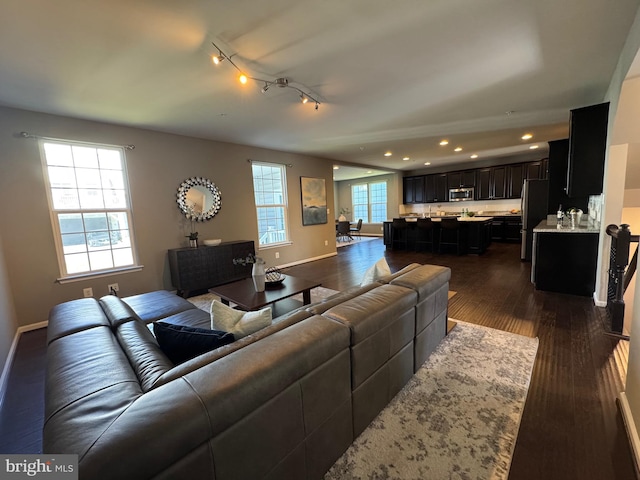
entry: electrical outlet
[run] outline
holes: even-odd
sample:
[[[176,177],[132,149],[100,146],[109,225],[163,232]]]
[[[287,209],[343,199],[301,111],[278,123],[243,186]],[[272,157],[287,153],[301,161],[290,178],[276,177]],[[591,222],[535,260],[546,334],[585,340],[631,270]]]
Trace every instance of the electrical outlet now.
[[[325,246],[328,246],[328,240],[325,240],[324,243]]]
[[[275,258],[278,259],[279,259],[280,255],[279,256],[279,252],[275,252]]]
[[[93,297],[93,292],[92,288],[88,287],[90,288],[84,288],[83,290],[83,294],[85,298]]]
[[[119,292],[119,287],[118,283],[108,284],[108,293],[110,294],[113,292]]]

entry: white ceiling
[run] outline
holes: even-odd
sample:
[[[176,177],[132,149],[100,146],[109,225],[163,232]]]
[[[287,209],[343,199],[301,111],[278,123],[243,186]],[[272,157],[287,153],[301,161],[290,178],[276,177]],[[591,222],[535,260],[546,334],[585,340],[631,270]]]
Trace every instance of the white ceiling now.
[[[546,141],[567,137],[569,109],[602,102],[640,0],[322,0],[150,1],[3,0],[0,21],[0,104],[8,106],[319,156],[340,163],[363,164],[382,169],[418,170],[428,161],[434,166],[467,162],[473,152],[484,158],[528,151],[529,144],[540,143],[543,154]],[[302,105],[295,90],[273,87],[261,94],[262,82],[237,83],[237,72],[228,61],[216,66],[210,62],[214,41],[248,75],[266,79],[284,78],[322,102],[317,111],[312,104]],[[529,142],[519,138],[527,131],[535,135]],[[450,139],[447,147],[438,146],[442,138]],[[458,144],[464,148],[459,154],[452,151]]]

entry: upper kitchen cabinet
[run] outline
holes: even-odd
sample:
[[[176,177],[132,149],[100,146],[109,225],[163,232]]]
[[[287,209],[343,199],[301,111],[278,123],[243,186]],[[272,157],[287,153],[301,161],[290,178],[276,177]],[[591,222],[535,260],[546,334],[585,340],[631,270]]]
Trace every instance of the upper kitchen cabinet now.
[[[463,187],[476,187],[476,170],[467,170],[465,171],[451,172],[447,174],[447,178],[448,188],[451,189]]]
[[[425,190],[425,176],[416,176],[414,177],[403,177],[403,204],[421,203],[426,203]]]
[[[484,200],[501,199],[506,198],[506,190],[507,168],[506,166],[497,166],[495,167],[491,167],[479,169],[477,170],[476,193],[476,200]]]
[[[601,194],[603,185],[605,154],[609,106],[609,102],[577,109],[571,111],[569,143],[569,155],[566,188],[568,196],[576,197]]]
[[[525,179],[547,179],[548,159],[543,159],[543,160],[531,162],[524,164],[525,170]]]
[[[507,182],[508,198],[519,198],[521,197],[523,181],[525,177],[525,168],[528,164],[516,164],[514,165],[509,165],[507,168]]]
[[[448,202],[448,176],[445,172],[441,174],[431,174],[426,176],[425,185],[425,190],[426,202],[429,203]]]

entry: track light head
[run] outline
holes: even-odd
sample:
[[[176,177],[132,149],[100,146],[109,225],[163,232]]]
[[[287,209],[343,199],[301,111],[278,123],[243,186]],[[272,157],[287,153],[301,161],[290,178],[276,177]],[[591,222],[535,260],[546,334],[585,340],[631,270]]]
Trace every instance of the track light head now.
[[[315,110],[318,110],[319,106],[319,104],[317,101],[315,104]]]
[[[248,80],[248,77],[243,73],[241,73],[238,78],[241,84],[246,84]]]
[[[309,101],[308,97],[303,94],[300,95],[301,101],[304,105],[305,104]]]
[[[263,93],[267,92],[268,88],[269,90],[270,84],[266,82],[265,83],[265,84],[263,88],[261,90],[262,94]]]
[[[213,55],[212,58],[212,62],[216,65],[217,65],[224,61],[226,57],[221,53],[218,55]]]

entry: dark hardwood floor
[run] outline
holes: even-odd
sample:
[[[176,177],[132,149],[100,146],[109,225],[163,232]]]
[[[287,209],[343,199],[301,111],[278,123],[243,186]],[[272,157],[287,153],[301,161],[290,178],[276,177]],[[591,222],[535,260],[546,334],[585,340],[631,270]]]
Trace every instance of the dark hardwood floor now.
[[[386,251],[380,239],[339,248],[337,256],[283,269],[284,273],[321,281],[324,287],[340,290],[359,284],[366,269],[383,255],[394,272],[411,262],[438,264],[452,268],[450,289],[458,293],[450,300],[449,317],[532,337],[539,337],[540,344],[509,476],[511,480],[567,479],[594,480],[636,478],[632,456],[616,400],[618,393],[624,389],[628,356],[628,342],[606,334],[603,325],[603,309],[594,306],[590,298],[535,291],[529,281],[530,265],[519,260],[519,245],[493,243],[482,256],[435,255],[427,252]],[[9,383],[9,393],[0,412],[0,453],[37,453],[41,447],[44,352],[44,336],[36,331],[23,335]]]

